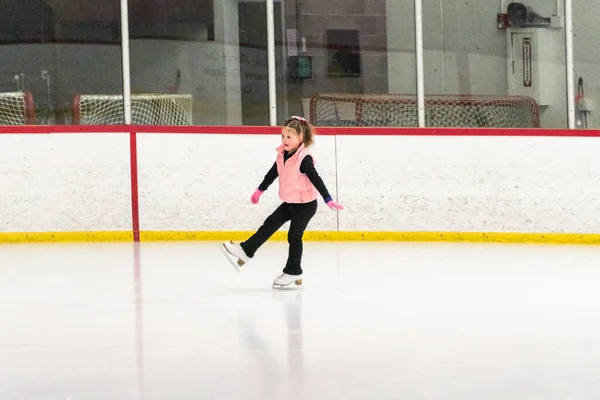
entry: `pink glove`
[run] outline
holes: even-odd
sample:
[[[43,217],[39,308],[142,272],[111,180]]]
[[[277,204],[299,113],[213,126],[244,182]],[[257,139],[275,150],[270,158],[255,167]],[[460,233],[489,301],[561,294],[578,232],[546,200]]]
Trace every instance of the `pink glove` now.
[[[254,204],[258,204],[259,200],[259,199],[264,192],[260,190],[257,189],[252,195],[251,198],[251,203]]]
[[[331,200],[325,204],[330,207],[329,208],[333,210],[343,210],[343,206],[340,204],[332,200]]]

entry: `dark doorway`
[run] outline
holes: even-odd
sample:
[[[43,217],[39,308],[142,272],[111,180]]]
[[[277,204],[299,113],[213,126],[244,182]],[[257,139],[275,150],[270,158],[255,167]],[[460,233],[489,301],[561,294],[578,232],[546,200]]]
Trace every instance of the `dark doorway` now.
[[[239,2],[239,39],[242,116],[242,124],[247,125],[269,125],[269,102],[267,40],[266,6],[264,2],[248,2]],[[281,60],[281,4],[277,1],[274,5],[276,60]],[[281,80],[281,70],[279,61],[276,67],[278,87]]]

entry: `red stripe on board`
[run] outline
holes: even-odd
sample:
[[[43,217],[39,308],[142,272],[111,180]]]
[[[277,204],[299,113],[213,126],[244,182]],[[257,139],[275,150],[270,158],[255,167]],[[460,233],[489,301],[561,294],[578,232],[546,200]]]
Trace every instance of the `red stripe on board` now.
[[[130,132],[131,128],[130,126],[116,125],[99,125],[95,126],[85,125],[31,125],[29,126],[0,126],[0,134],[60,134],[83,133],[95,133],[99,134],[110,133],[121,133],[126,134]]]
[[[403,128],[371,127],[367,128],[359,127],[316,127],[317,134],[324,135],[349,136],[465,136],[484,137],[488,136],[525,137],[600,137],[600,130],[580,130],[558,129],[547,129],[531,128],[527,129],[505,128]]]
[[[103,134],[106,133],[128,133],[134,131],[138,133],[160,133],[167,134],[171,133],[175,134],[179,133],[190,134],[281,134],[281,128],[268,126],[173,126],[135,125],[29,125],[27,126],[0,126],[0,134],[62,134],[85,133]]]
[[[600,130],[554,129],[531,128],[527,129],[491,128],[428,128],[348,127],[316,127],[317,134],[321,135],[358,136],[526,136],[549,137],[600,137]],[[0,126],[0,134],[56,134],[89,133],[101,134],[106,133],[127,133],[135,131],[139,134],[150,134],[154,133],[169,134],[233,134],[256,135],[278,135],[282,132],[280,127],[262,126],[155,126],[145,125],[137,126],[115,125],[99,125],[95,126],[83,125],[57,125],[53,126]]]
[[[136,132],[132,131],[130,134],[130,160],[131,182],[131,193],[132,215],[132,227],[134,239],[134,242],[140,242],[139,221],[139,208],[138,185],[137,147]]]

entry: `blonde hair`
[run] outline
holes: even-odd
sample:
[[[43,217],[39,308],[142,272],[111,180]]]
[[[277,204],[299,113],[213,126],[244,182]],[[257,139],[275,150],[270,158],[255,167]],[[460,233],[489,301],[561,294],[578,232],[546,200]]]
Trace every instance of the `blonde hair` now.
[[[314,137],[316,133],[313,126],[304,118],[295,116],[292,116],[285,121],[283,126],[289,128],[293,129],[298,135],[302,135],[303,139],[303,143],[306,148],[310,147],[314,142]]]

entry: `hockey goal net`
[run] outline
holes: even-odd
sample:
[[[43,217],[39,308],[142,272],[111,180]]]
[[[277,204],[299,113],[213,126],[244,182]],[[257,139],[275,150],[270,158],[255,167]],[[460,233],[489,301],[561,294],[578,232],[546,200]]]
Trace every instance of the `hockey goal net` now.
[[[139,125],[192,125],[192,112],[193,100],[191,95],[167,94],[132,94],[131,99],[131,110],[132,124]],[[72,103],[72,124],[93,125],[111,125],[124,123],[124,103],[122,95],[96,95],[86,94],[74,96]]]
[[[425,118],[427,127],[488,127],[511,128],[539,128],[539,108],[534,99],[524,96],[443,95],[425,95]],[[312,124],[320,126],[409,127],[418,127],[416,95],[394,94],[363,94],[322,93],[312,96],[310,103],[310,117]]]
[[[35,111],[33,97],[31,93],[26,91],[21,91],[17,92],[8,92],[0,93],[0,125],[31,125],[35,124]]]

